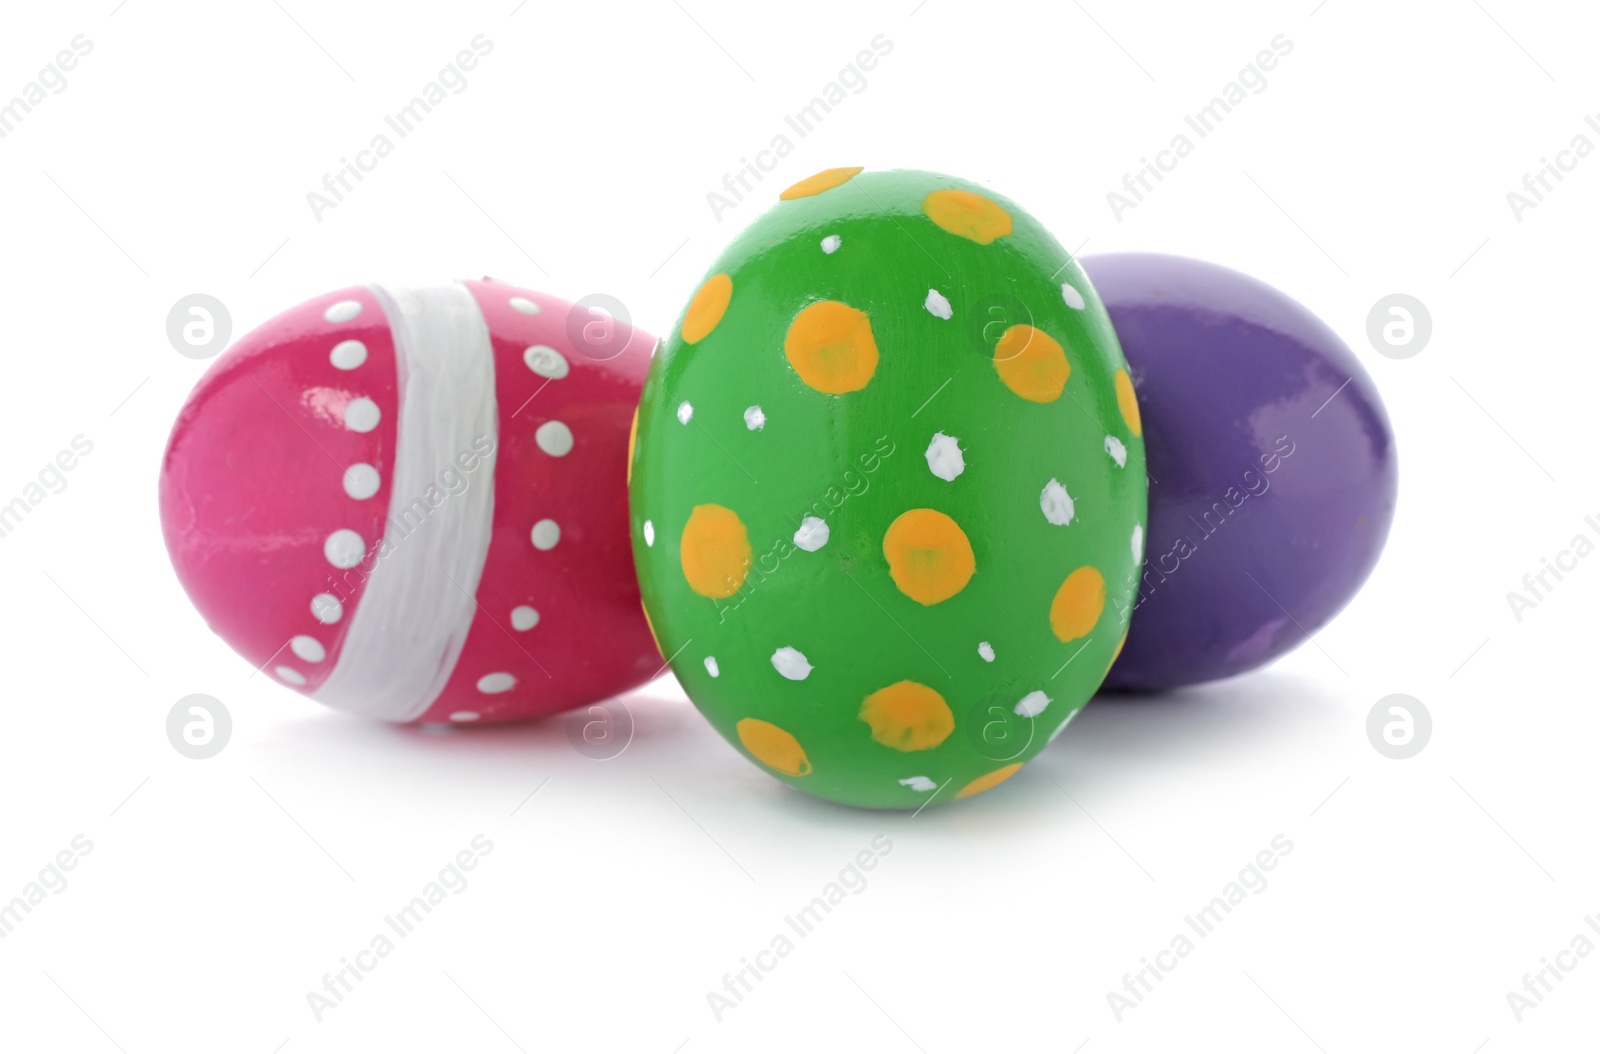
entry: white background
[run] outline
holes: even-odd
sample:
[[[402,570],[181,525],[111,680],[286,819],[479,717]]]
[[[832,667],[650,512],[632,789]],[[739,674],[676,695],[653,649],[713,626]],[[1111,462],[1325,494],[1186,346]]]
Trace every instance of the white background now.
[[[370,1050],[883,1051],[1552,1051],[1594,1047],[1600,954],[1589,957],[1518,1023],[1505,998],[1597,915],[1595,638],[1600,559],[1589,559],[1517,622],[1505,596],[1600,514],[1594,471],[1595,291],[1600,158],[1588,158],[1519,222],[1505,196],[1600,113],[1592,5],[1489,0],[972,4],[944,0],[761,5],[722,0],[644,0],[628,7],[508,0],[431,5],[106,1],[9,6],[0,35],[0,98],[9,97],[81,32],[94,51],[0,146],[4,320],[0,502],[12,499],[79,433],[94,450],[0,547],[6,727],[0,752],[0,901],[13,897],[79,833],[94,850],[0,945],[0,1046],[8,1050],[289,1052]],[[1031,209],[1070,247],[1200,255],[1269,279],[1320,314],[1354,346],[1385,396],[1399,439],[1402,500],[1387,554],[1360,598],[1310,644],[1267,671],[1165,698],[1094,703],[1067,735],[1000,791],[913,817],[834,808],[783,788],[710,732],[669,677],[625,700],[636,735],[621,757],[595,762],[570,747],[565,723],[437,735],[373,726],[329,712],[258,675],[203,628],[166,563],[154,501],[160,449],[179,405],[204,368],[168,345],[165,315],[180,296],[206,291],[230,308],[236,335],[313,294],[390,275],[495,276],[567,297],[611,293],[649,330],[665,331],[721,246],[792,180],[840,164],[938,169],[987,183]],[[495,46],[471,77],[343,203],[314,220],[305,197],[480,32]],[[319,1024],[305,999],[479,832],[495,847],[454,895]],[[1143,204],[1115,219],[1105,197],[1280,33],[1294,52]],[[705,197],[880,33],[894,49],[747,202],[715,221]],[[1248,900],[1119,1023],[1106,999],[1281,832],[1295,848]],[[869,879],[720,1023],[706,999],[880,833],[894,844]],[[1364,336],[1369,308],[1394,291],[1420,297],[1434,318],[1431,343],[1405,361],[1378,356]],[[1389,761],[1367,742],[1367,711],[1395,691],[1417,696],[1433,714],[1433,739],[1414,759]],[[189,761],[167,743],[167,710],[194,691],[224,700],[234,738],[215,759]]]

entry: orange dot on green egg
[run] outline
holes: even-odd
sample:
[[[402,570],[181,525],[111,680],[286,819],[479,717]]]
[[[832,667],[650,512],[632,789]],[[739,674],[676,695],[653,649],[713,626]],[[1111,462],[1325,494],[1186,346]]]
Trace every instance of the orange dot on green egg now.
[[[810,304],[798,313],[788,326],[784,347],[786,357],[801,379],[813,389],[826,394],[839,395],[863,389],[873,377],[880,359],[868,314],[839,301],[824,300]]]
[[[941,694],[928,686],[909,680],[903,680],[866,696],[858,717],[869,725],[873,740],[899,751],[913,751],[929,749],[942,743],[954,729],[954,720],[950,708]]]
[[[841,185],[848,181],[861,172],[864,168],[859,167],[840,167],[823,170],[792,185],[780,193],[779,200],[789,200],[816,195]]]
[[[1084,565],[1069,574],[1055,594],[1050,609],[1050,623],[1055,636],[1064,643],[1084,637],[1092,631],[1103,611],[1106,593],[1104,578],[1095,567]]]
[[[962,189],[944,189],[931,192],[923,201],[923,212],[938,226],[950,233],[987,246],[998,238],[1011,234],[1013,227],[1010,213],[993,200],[979,193]]]
[[[1027,324],[1016,324],[1005,330],[995,348],[993,361],[1001,380],[1015,394],[1028,401],[1048,404],[1059,398],[1071,373],[1071,365],[1060,343],[1043,331]]]
[[[1118,405],[1125,422],[1134,436],[1142,435],[1140,411],[1131,378],[1126,369],[1118,369],[1114,376],[1114,385]]]
[[[718,504],[709,503],[695,506],[684,528],[680,543],[680,561],[687,582],[696,593],[709,598],[721,599],[734,595],[742,586],[750,568],[752,552],[746,527],[734,511]]]
[[[781,773],[791,776],[804,776],[813,771],[803,748],[792,734],[772,723],[754,718],[744,718],[737,723],[736,730],[741,743],[761,763]]]
[[[684,341],[690,344],[697,343],[711,333],[723,318],[731,300],[733,285],[730,276],[724,273],[718,273],[707,279],[696,292],[687,309],[681,327],[681,333]]]
[[[939,603],[959,593],[968,583],[975,571],[975,556],[966,534],[950,516],[933,509],[919,508],[909,510],[896,518],[885,533],[882,547],[894,582],[902,593],[925,606]]]
[[[956,798],[964,798],[981,793],[1001,784],[1019,771],[1022,767],[1022,762],[1016,762],[979,777],[968,783],[956,794]]]

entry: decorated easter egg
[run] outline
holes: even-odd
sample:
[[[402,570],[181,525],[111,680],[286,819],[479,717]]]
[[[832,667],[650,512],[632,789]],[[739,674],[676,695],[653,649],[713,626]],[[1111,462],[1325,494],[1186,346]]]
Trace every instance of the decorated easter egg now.
[[[722,735],[771,775],[819,797],[866,807],[911,808],[972,795],[1002,783],[1066,726],[1098,686],[1124,634],[1136,577],[1146,491],[1139,411],[1109,317],[1076,262],[1041,225],[1011,201],[964,181],[927,172],[830,169],[788,188],[716,261],[652,366],[640,409],[631,481],[634,554],[656,638],[689,696]]]
[[[640,609],[628,540],[625,477],[630,423],[655,339],[607,315],[492,280],[353,287],[309,301],[261,325],[221,356],[191,394],[172,431],[160,474],[160,507],[166,542],[178,577],[209,626],[264,675],[335,708],[395,722],[491,722],[539,716],[608,697],[647,680],[662,667]]]
[[[1144,413],[1150,477],[1146,550],[1128,643],[1107,679],[1107,688],[1156,690],[1219,679],[1259,667],[1303,643],[1347,605],[1375,566],[1392,523],[1398,486],[1394,436],[1376,387],[1351,350],[1327,325],[1282,292],[1243,274],[1202,261],[1152,254],[1090,256],[1082,260],[1116,327]]]

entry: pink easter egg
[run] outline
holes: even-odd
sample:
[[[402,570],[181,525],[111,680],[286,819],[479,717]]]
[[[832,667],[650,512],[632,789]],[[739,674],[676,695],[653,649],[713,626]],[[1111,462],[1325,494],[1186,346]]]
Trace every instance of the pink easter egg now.
[[[642,610],[631,556],[626,479],[632,421],[656,339],[607,315],[492,280],[357,287],[314,299],[267,321],[220,356],[192,392],[172,431],[161,470],[159,502],[166,544],[180,581],[211,628],[265,675],[335,708],[394,722],[494,722],[538,717],[605,699],[648,681],[663,665]]]

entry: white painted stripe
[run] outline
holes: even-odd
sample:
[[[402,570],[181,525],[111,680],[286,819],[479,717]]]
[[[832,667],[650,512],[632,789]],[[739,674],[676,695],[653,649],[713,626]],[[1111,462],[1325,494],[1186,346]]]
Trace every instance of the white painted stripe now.
[[[387,317],[395,342],[400,404],[388,515],[381,544],[333,669],[314,696],[338,708],[381,719],[404,722],[418,719],[437,699],[454,670],[477,609],[475,598],[490,544],[498,418],[493,357],[487,325],[475,300],[461,283],[447,282],[427,285],[369,287]],[[463,472],[457,459],[470,453],[480,460],[473,472]],[[466,488],[452,495],[448,481],[466,478]]]

